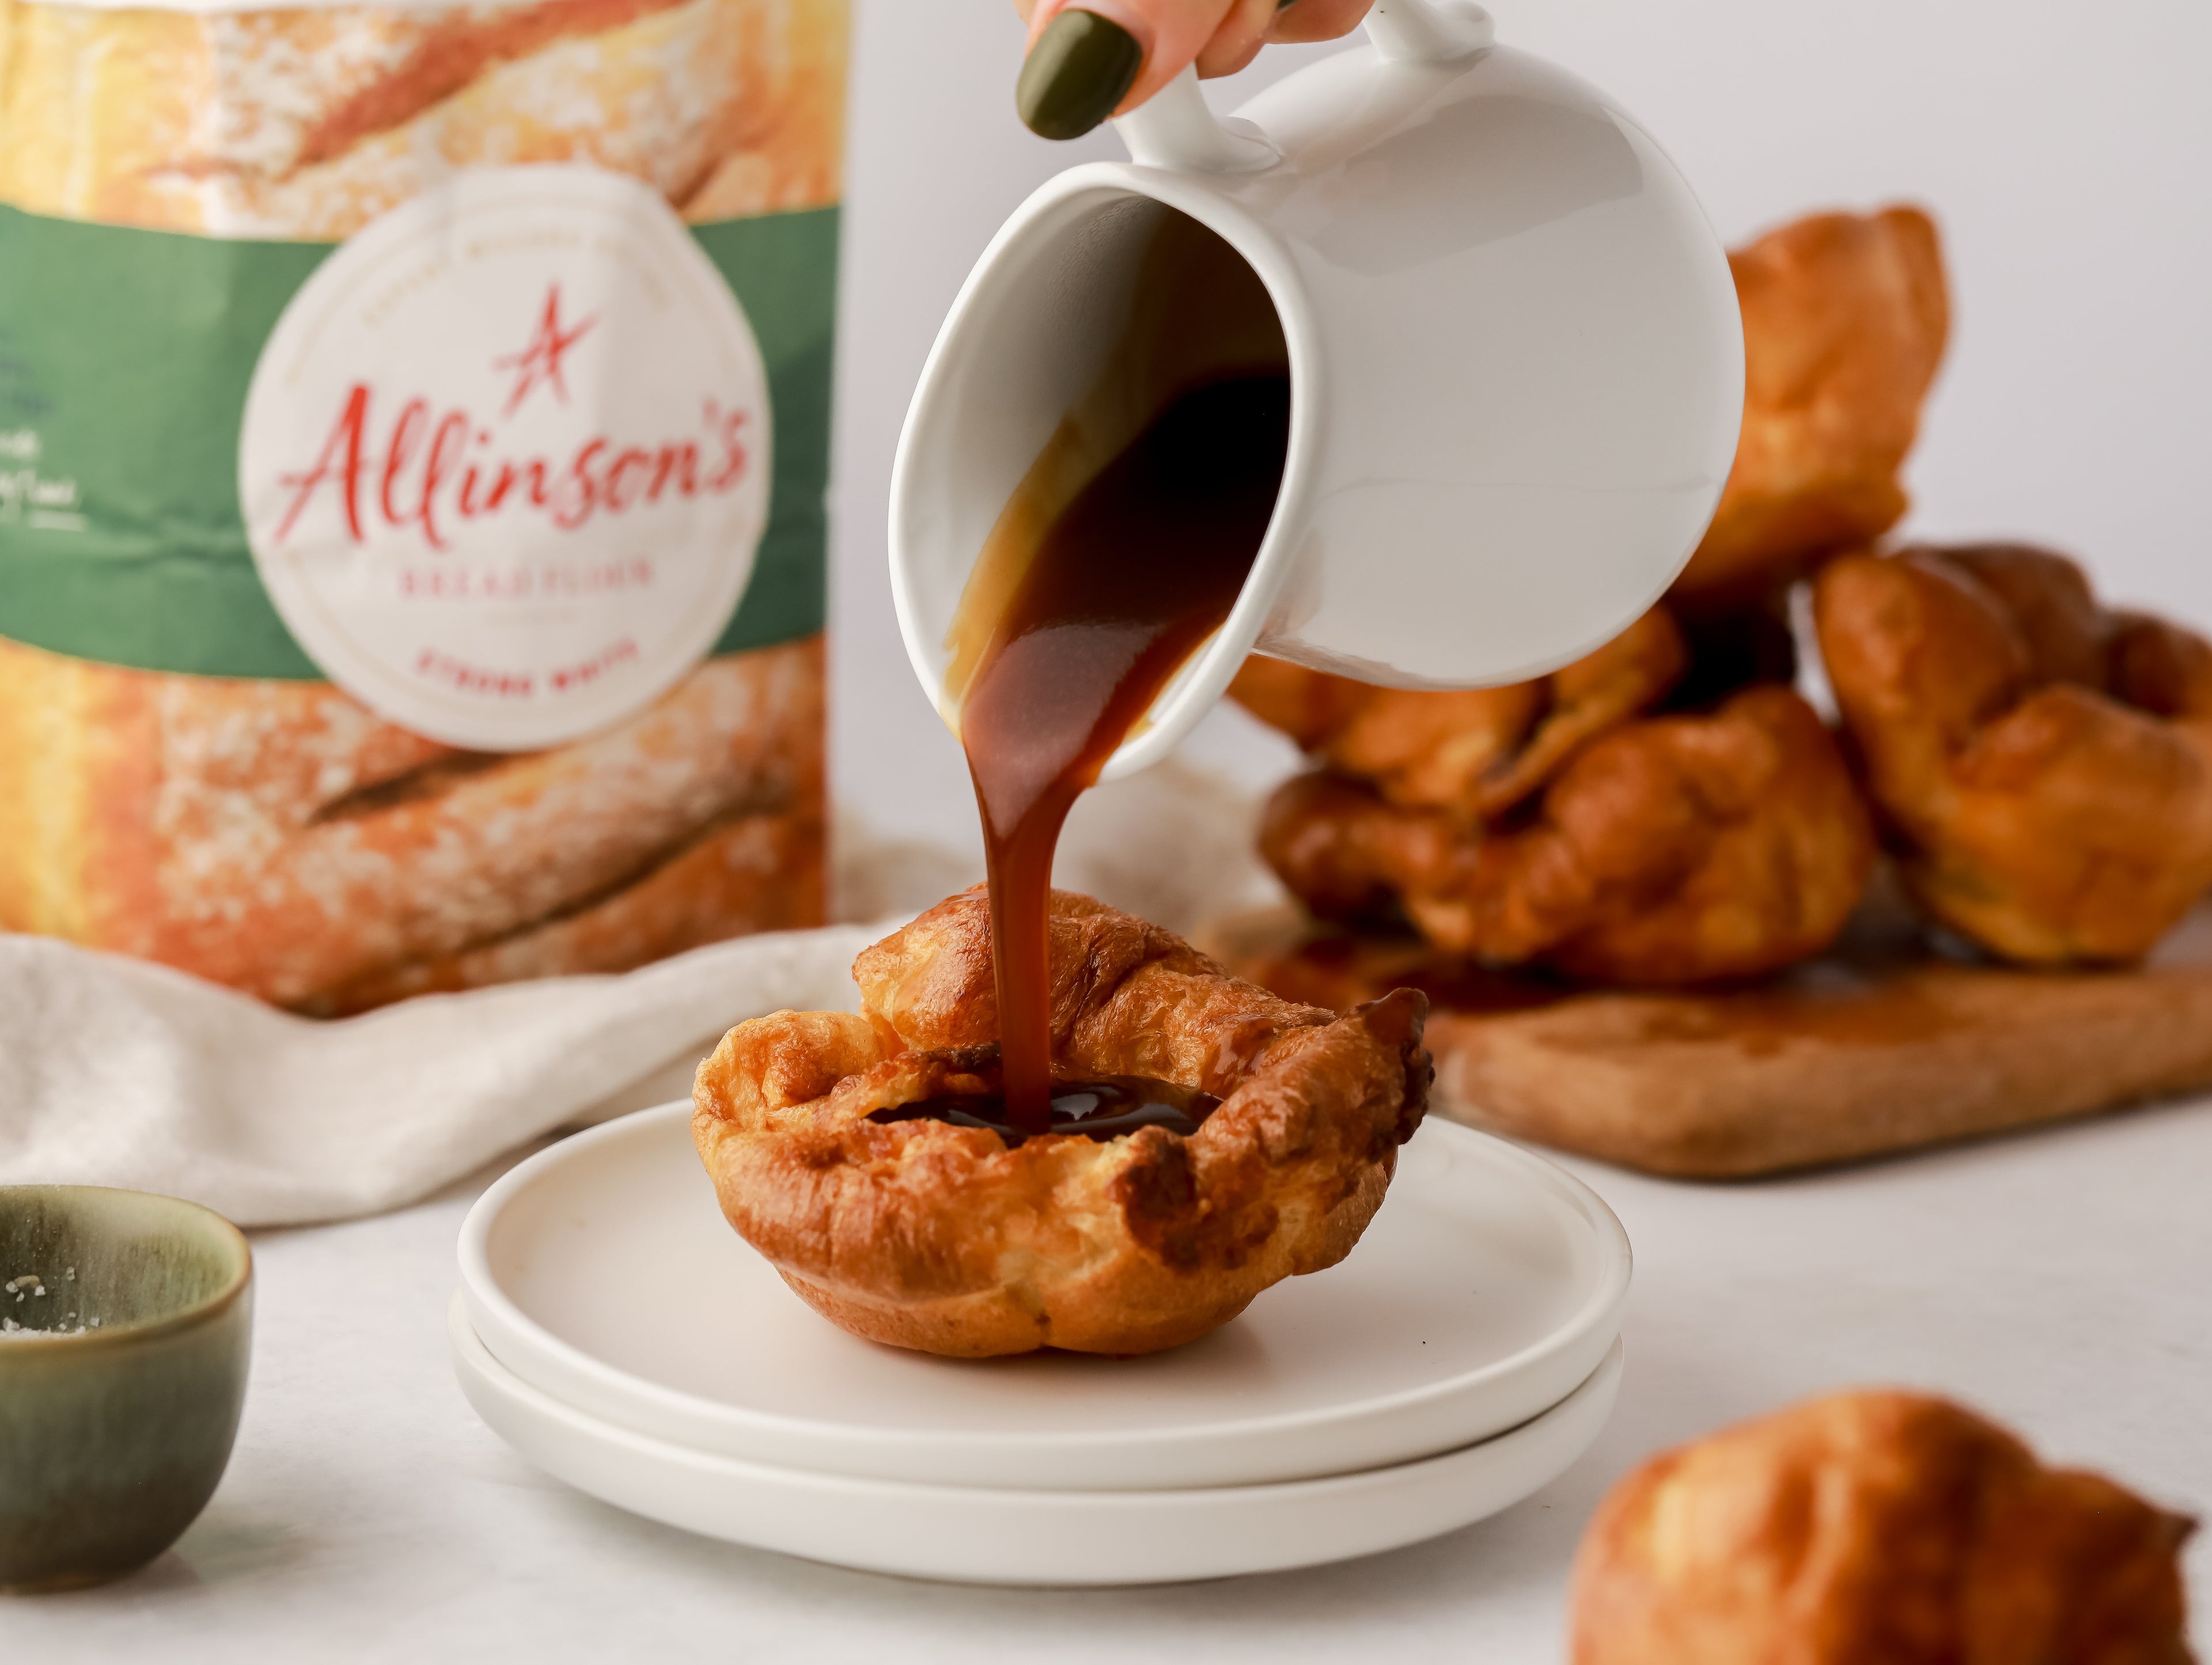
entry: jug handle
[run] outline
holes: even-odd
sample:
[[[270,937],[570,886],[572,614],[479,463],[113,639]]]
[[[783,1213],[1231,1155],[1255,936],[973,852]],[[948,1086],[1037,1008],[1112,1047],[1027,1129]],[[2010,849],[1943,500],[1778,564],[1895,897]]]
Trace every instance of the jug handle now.
[[[1280,153],[1255,124],[1237,117],[1216,118],[1204,100],[1194,66],[1188,67],[1138,109],[1115,119],[1115,126],[1134,163],[1181,171],[1237,173],[1261,171],[1279,160]],[[1367,17],[1365,29],[1378,55],[1387,60],[1443,62],[1468,55],[1492,45],[1495,24],[1487,11],[1467,0],[1378,0]]]
[[[1249,173],[1269,167],[1279,159],[1279,153],[1253,123],[1237,118],[1216,118],[1204,100],[1194,65],[1188,67],[1138,109],[1115,119],[1114,125],[1134,163],[1176,170],[1210,173]]]

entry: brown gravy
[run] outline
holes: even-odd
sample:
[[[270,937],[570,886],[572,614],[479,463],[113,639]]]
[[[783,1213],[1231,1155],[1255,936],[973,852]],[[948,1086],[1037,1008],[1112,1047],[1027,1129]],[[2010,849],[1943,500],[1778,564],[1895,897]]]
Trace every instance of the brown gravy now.
[[[1262,542],[1279,489],[1288,443],[1291,394],[1279,328],[1257,279],[1226,245],[1178,215],[1164,224],[1147,263],[1154,281],[1085,410],[1073,412],[1014,495],[971,584],[954,632],[960,731],[977,798],[987,851],[1006,1126],[1030,1135],[1052,1130],[1048,915],[1054,851],[1066,814],[1179,668],[1224,623]],[[1103,408],[1133,434],[1080,485],[1083,451],[1103,451],[1118,422],[1099,418]]]
[[[1198,1090],[1136,1076],[1054,1083],[1051,1091],[1049,1127],[1042,1130],[1013,1123],[1001,1096],[983,1094],[947,1095],[874,1111],[868,1119],[879,1124],[924,1119],[996,1132],[1012,1148],[1037,1131],[1082,1135],[1103,1142],[1156,1125],[1185,1136],[1194,1132],[1221,1101]]]

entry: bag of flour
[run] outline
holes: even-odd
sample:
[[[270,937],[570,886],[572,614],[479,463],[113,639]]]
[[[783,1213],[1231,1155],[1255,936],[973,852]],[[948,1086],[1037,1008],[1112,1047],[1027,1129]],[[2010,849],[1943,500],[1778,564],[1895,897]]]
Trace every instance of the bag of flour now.
[[[629,965],[733,933],[819,922],[822,908],[824,516],[847,23],[845,0],[561,0],[413,9],[180,1],[161,9],[0,0],[0,925],[155,959],[308,1012],[351,1011],[416,992]]]

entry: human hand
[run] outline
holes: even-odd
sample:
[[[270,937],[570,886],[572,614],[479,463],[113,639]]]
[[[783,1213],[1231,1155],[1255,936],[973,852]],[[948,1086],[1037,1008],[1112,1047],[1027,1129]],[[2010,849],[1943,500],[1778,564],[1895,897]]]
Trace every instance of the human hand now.
[[[1374,0],[1014,0],[1030,26],[1029,48],[1017,88],[1017,107],[1024,123],[1042,137],[1060,140],[1079,137],[1108,118],[1140,106],[1194,62],[1203,78],[1232,74],[1248,65],[1264,43],[1322,40],[1346,34],[1363,19]]]

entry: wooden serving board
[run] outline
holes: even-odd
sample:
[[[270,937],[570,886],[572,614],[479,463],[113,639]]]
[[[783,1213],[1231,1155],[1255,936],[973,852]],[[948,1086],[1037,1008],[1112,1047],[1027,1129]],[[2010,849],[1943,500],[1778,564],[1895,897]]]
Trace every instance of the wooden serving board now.
[[[1220,923],[1200,941],[1236,973],[1289,998],[1341,1008],[1405,983],[1426,988],[1434,1002],[1426,1036],[1437,1066],[1436,1108],[1471,1125],[1662,1176],[1707,1179],[1746,1177],[1878,1156],[2100,1113],[2212,1086],[2212,908],[2190,916],[2142,967],[2107,970],[2032,971],[1945,957],[1893,902],[1864,907],[1834,951],[1766,982],[1719,993],[1579,991],[1441,961],[1418,943],[1321,935],[1289,908]]]

